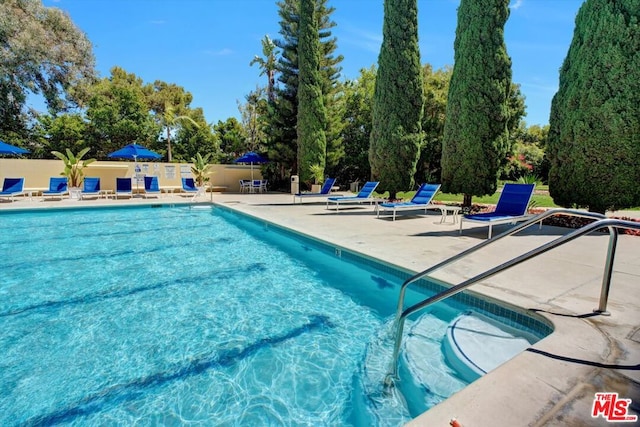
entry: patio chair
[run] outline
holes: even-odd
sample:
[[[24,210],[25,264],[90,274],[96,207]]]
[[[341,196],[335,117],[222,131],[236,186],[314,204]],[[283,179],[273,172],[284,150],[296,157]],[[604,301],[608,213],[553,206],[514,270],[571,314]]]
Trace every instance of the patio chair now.
[[[251,187],[251,192],[255,193],[259,193],[262,192],[262,180],[252,180]]]
[[[380,182],[370,182],[365,183],[365,184],[357,195],[353,196],[335,196],[327,198],[327,210],[329,207],[329,203],[334,203],[336,206],[336,211],[339,211],[339,206],[341,203],[346,204],[351,204],[355,203],[359,204],[368,202],[370,205],[375,202],[377,204],[377,199],[371,196]]]
[[[131,178],[126,178],[116,177],[116,182],[115,199],[119,198],[120,196],[132,198],[133,194],[132,187],[132,182]]]
[[[240,192],[243,193],[249,192],[251,188],[251,181],[249,180],[245,180],[241,179],[240,181],[239,179],[240,188]]]
[[[80,194],[80,198],[86,198],[93,197],[98,198],[101,194],[100,181],[100,177],[85,177],[83,181],[83,187]]]
[[[50,177],[49,188],[50,189],[42,191],[43,198],[53,198],[58,197],[61,201],[64,195],[68,194],[68,185],[66,177]]]
[[[184,193],[191,194],[196,194],[200,191],[199,190],[196,186],[193,178],[183,178],[181,179],[182,183],[182,190]]]
[[[294,194],[294,204],[298,198],[301,203],[303,199],[307,198],[322,197],[326,197],[329,195],[332,188],[337,178],[327,178],[322,187],[320,193],[300,193]]]
[[[5,178],[3,184],[2,190],[0,193],[0,197],[10,198],[12,203],[14,201],[14,197],[20,195],[24,195],[24,178]]]
[[[431,203],[433,198],[440,188],[440,184],[435,184],[423,183],[419,188],[411,200],[406,202],[387,202],[378,204],[376,208],[378,218],[381,212],[391,211],[392,215],[392,220],[395,221],[397,211],[407,211],[424,210],[425,214],[428,209],[439,209],[439,206]]]
[[[159,184],[158,177],[156,176],[144,176],[144,197],[146,198],[150,196],[160,197],[161,191]]]
[[[524,221],[532,216],[527,214],[527,209],[536,184],[522,184],[506,183],[503,188],[499,199],[494,211],[491,212],[467,215],[463,215],[460,222],[460,235],[462,232],[462,224],[464,221],[480,223],[489,227],[488,234],[488,239],[492,238],[492,226],[498,224],[504,224],[509,223],[514,224],[519,221]]]

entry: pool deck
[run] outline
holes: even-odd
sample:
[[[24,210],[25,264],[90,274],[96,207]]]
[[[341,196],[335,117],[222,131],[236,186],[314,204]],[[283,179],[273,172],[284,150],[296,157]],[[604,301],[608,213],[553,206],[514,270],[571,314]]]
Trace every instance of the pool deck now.
[[[411,422],[410,426],[446,426],[453,417],[463,426],[585,426],[611,425],[603,417],[592,418],[591,414],[595,393],[616,392],[620,399],[632,399],[630,416],[640,413],[640,236],[619,236],[608,306],[610,316],[592,315],[598,305],[609,234],[600,233],[582,237],[475,285],[470,289],[483,296],[496,299],[521,309],[534,311],[554,324],[554,333]],[[342,248],[382,260],[414,272],[421,271],[485,240],[488,228],[465,223],[462,236],[458,231],[459,224],[440,224],[440,212],[431,211],[427,214],[401,213],[395,221],[385,217],[377,218],[370,205],[349,205],[341,207],[339,213],[326,209],[323,197],[294,204],[292,195],[279,193],[256,194],[213,193],[198,197],[197,203],[213,202],[322,240]],[[435,273],[435,277],[451,283],[457,283],[571,231],[561,227],[535,226],[523,233],[503,239]],[[191,197],[164,195],[156,198],[45,201],[26,198],[12,202],[0,201],[0,210],[10,209],[147,204],[178,204],[195,202]],[[615,212],[616,216],[640,217],[640,212]],[[494,235],[508,229],[508,225],[494,226]]]

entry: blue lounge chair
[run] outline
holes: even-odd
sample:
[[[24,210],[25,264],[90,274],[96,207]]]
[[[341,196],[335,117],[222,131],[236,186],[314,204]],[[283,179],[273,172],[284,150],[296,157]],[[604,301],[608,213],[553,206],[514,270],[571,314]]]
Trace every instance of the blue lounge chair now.
[[[51,198],[58,197],[61,201],[63,197],[68,193],[68,185],[66,177],[50,177],[49,189],[42,192],[43,198]]]
[[[395,221],[397,212],[400,211],[424,210],[426,214],[427,209],[439,209],[439,206],[431,203],[433,198],[440,188],[440,184],[434,184],[424,183],[419,188],[411,200],[407,202],[389,202],[378,204],[376,209],[377,211],[377,215],[379,218],[381,212],[392,211],[393,221]]]
[[[376,202],[377,204],[377,199],[372,197],[373,192],[378,187],[379,182],[373,182],[369,181],[371,182],[366,182],[360,191],[356,196],[335,196],[327,198],[327,210],[329,207],[329,203],[334,203],[336,206],[336,211],[338,211],[340,203],[347,204],[360,203],[364,203],[369,202],[369,204]]]
[[[115,199],[119,198],[120,196],[129,197],[133,197],[132,186],[132,182],[131,178],[121,178],[116,178],[116,182]]]
[[[462,233],[462,223],[466,221],[480,223],[489,226],[488,238],[492,238],[492,226],[497,224],[514,223],[531,218],[526,212],[536,184],[518,184],[508,183],[505,184],[495,209],[493,212],[467,215],[463,216],[460,222],[460,233]]]
[[[10,198],[13,203],[14,197],[20,195],[24,194],[24,178],[5,178],[3,184],[2,190],[0,193],[0,197]]]
[[[158,176],[144,176],[145,195],[144,193],[145,198],[155,195],[156,197],[160,197],[161,191],[159,185]]]
[[[324,183],[319,193],[300,193],[294,194],[294,204],[298,198],[302,203],[302,199],[306,198],[321,197],[326,197],[329,195],[332,188],[335,183],[336,178],[327,178]]]
[[[195,184],[195,182],[193,178],[182,178],[182,191],[186,193],[194,194],[195,193],[197,194],[199,190],[198,189]]]
[[[100,178],[98,177],[85,177],[83,181],[83,188],[81,192],[81,198],[92,197],[98,197],[101,195]]]

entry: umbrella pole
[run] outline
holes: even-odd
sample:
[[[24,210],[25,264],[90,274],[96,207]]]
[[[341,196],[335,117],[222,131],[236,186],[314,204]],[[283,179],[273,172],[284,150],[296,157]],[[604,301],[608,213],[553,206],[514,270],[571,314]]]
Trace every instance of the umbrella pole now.
[[[137,156],[134,156],[134,176],[136,183],[136,196],[139,196],[139,188],[138,171],[137,160]]]

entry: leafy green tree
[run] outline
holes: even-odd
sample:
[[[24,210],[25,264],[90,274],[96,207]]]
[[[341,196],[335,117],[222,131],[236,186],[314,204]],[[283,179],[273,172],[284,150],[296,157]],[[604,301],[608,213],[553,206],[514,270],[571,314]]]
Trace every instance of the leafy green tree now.
[[[424,104],[422,74],[418,41],[417,0],[384,0],[383,41],[379,56],[373,107],[373,122],[371,136],[369,157],[373,178],[380,181],[380,191],[389,191],[390,198],[395,198],[397,192],[412,189],[422,138],[421,122]]]
[[[154,148],[154,144],[158,139],[160,129],[150,113],[150,107],[147,101],[148,90],[143,85],[142,79],[138,78],[135,74],[130,74],[121,68],[115,66],[111,71],[111,77],[102,79],[90,89],[92,95],[89,101],[86,115],[89,122],[92,141],[91,145],[96,148],[96,157],[102,159],[107,158],[107,154],[133,142]]]
[[[368,155],[372,121],[372,107],[376,73],[375,65],[367,69],[361,69],[358,78],[353,80],[347,80],[342,87],[341,98],[344,104],[342,120],[345,124],[342,130],[341,137],[344,147],[345,155],[339,162],[336,168],[336,173],[331,175],[337,177],[337,182],[345,183],[367,181],[371,175]]]
[[[509,0],[461,0],[458,10],[458,18],[454,48],[454,66],[448,95],[442,155],[442,189],[446,192],[464,194],[463,206],[470,206],[472,197],[493,194],[497,188],[497,178],[509,148],[508,131],[510,120],[511,61],[504,42],[504,27],[509,15]]]
[[[255,91],[251,91],[245,98],[246,102],[244,104],[238,103],[238,108],[241,114],[241,120],[247,136],[247,146],[249,150],[262,152],[264,148],[263,146],[266,138],[265,134],[266,116],[268,109],[268,102],[264,95],[264,89],[258,87]]]
[[[173,161],[184,162],[188,161],[199,153],[203,155],[208,155],[211,161],[217,161],[221,154],[220,147],[220,142],[212,127],[206,121],[202,108],[196,108],[189,111],[190,116],[198,126],[183,126],[178,128],[174,138],[173,151]]]
[[[160,119],[161,126],[165,129],[166,133],[167,151],[167,161],[172,162],[172,156],[171,135],[177,127],[182,126],[185,124],[190,124],[196,128],[200,125],[188,115],[184,114],[177,114],[178,108],[174,106],[167,100]]]
[[[420,157],[417,165],[415,178],[417,182],[441,182],[441,160],[444,126],[446,115],[447,96],[452,72],[451,66],[433,71],[432,65],[426,64],[423,68],[424,96],[425,96],[424,113],[422,120],[422,127],[424,134],[423,143],[420,150]]]
[[[220,161],[223,163],[231,163],[237,158],[241,156],[244,152],[248,151],[246,143],[247,139],[245,131],[242,125],[235,117],[232,117],[223,122],[221,121],[214,125],[214,132],[220,143],[221,152]]]
[[[88,146],[87,138],[87,124],[81,114],[75,113],[70,114],[61,114],[56,116],[46,115],[40,115],[39,120],[44,136],[42,143],[48,152],[55,151],[64,152],[67,148],[74,152],[78,152]]]
[[[300,12],[299,53],[299,64],[300,70],[299,77],[298,100],[297,132],[298,138],[298,169],[301,182],[308,182],[312,180],[313,175],[311,167],[315,167],[324,170],[326,163],[326,137],[325,133],[326,121],[326,112],[324,106],[321,86],[319,42],[317,24],[315,17],[315,0],[301,0]]]
[[[95,75],[92,46],[85,34],[77,28],[68,16],[58,8],[45,7],[40,0],[2,0],[0,4],[0,92],[0,137],[4,137],[11,133],[24,136],[24,129],[28,124],[29,117],[24,113],[25,106],[28,94],[41,94],[50,110],[56,112],[81,101],[77,97],[80,92],[74,94],[70,89],[84,80],[93,80]]]
[[[519,127],[510,133],[511,146],[507,162],[503,169],[501,179],[516,181],[520,178],[526,175],[533,175],[545,183],[548,179],[548,166],[545,165],[545,147],[549,125],[542,127],[538,125],[527,127],[525,122],[521,121]]]
[[[564,206],[588,207],[590,211],[600,212],[640,206],[640,0],[587,0],[578,11],[572,42],[560,71],[559,88],[552,101],[548,145],[548,154],[551,164],[549,175],[549,189],[555,203]]]
[[[145,92],[147,95],[147,101],[153,112],[157,123],[164,131],[166,145],[167,161],[173,161],[173,157],[171,141],[173,135],[176,131],[184,126],[199,126],[190,116],[190,104],[193,98],[191,93],[187,91],[182,87],[172,83],[168,83],[156,80],[152,86],[145,86]]]

